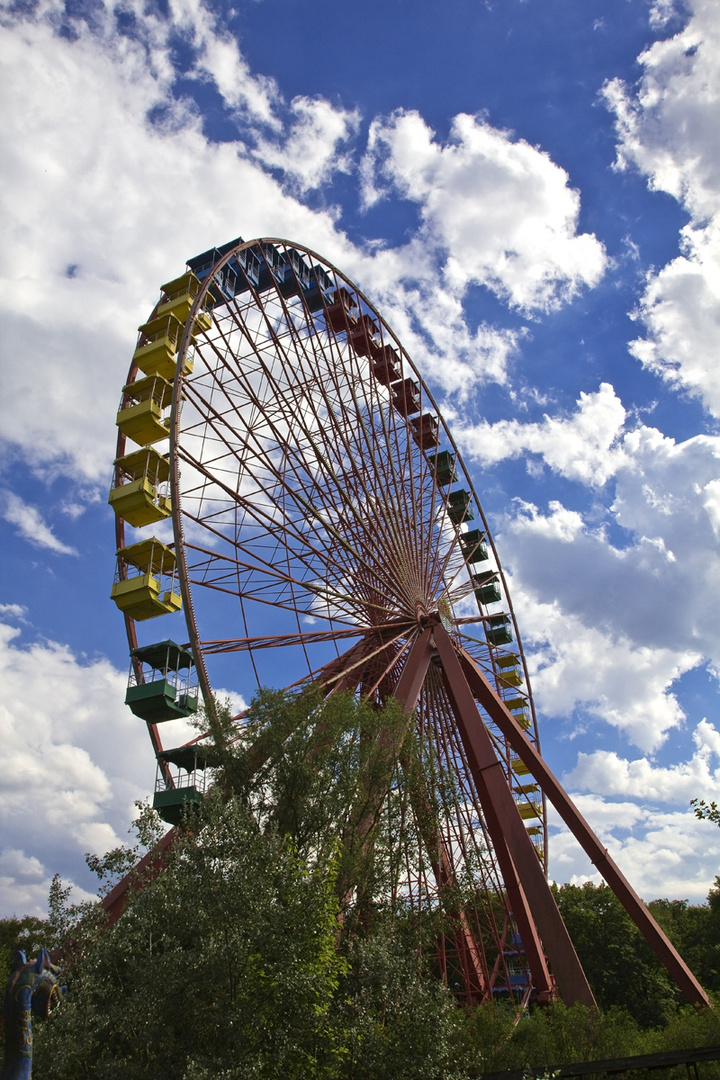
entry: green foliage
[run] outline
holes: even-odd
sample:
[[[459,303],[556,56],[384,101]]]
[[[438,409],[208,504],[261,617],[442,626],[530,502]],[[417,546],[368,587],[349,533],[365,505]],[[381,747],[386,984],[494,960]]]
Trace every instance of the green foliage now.
[[[555,894],[602,1011],[558,1003],[519,1014],[512,1002],[462,1009],[433,973],[441,914],[407,910],[402,885],[405,862],[433,834],[442,803],[456,800],[453,777],[427,774],[433,769],[400,709],[391,701],[382,712],[341,692],[327,700],[312,687],[297,695],[262,692],[255,700],[239,740],[226,706],[215,706],[211,727],[217,740],[219,763],[211,792],[168,855],[166,869],[135,892],[122,918],[109,929],[100,905],[73,908],[60,878],[53,879],[48,922],[6,921],[4,945],[42,932],[42,944],[65,942],[69,994],[62,1008],[37,1032],[36,1072],[49,1080],[133,1080],[171,1076],[181,1080],[314,1080],[468,1080],[505,1067],[551,1072],[558,1064],[720,1042],[716,1012],[678,1009],[677,993],[657,960],[607,886],[561,886]],[[720,881],[704,907],[660,899],[650,906],[658,920],[708,987],[720,984]],[[87,859],[106,893],[161,835],[157,815],[141,806],[135,845]],[[447,910],[468,900],[493,905],[495,896],[479,897],[472,881],[459,881]]]
[[[478,1045],[477,1074],[504,1069],[551,1069],[559,1064],[636,1054],[645,1052],[646,1040],[644,1034],[630,1016],[620,1010],[613,1010],[604,1014],[578,1003],[572,1006],[557,1002],[545,1007],[534,1007],[517,1022],[517,1017],[510,1007],[495,1009],[486,1005],[476,1011],[470,1022],[473,1028],[474,1042]]]
[[[709,820],[720,827],[720,807],[713,800],[709,803],[702,799],[693,798],[689,804],[694,807],[694,813],[697,818],[703,820]]]
[[[280,839],[261,835],[248,811],[237,802],[209,798],[202,829],[173,846],[166,870],[137,894],[121,919],[109,930],[96,910],[74,926],[74,944],[69,975],[70,991],[64,1006],[39,1034],[36,1051],[39,1074],[51,1080],[73,1077],[126,1078],[170,1076],[199,1078],[218,1074],[236,1077],[322,1077],[332,1075],[332,1063],[339,1052],[329,1020],[331,1002],[346,964],[334,946],[337,928],[332,869],[309,871],[293,850]]]
[[[225,755],[221,771],[226,789],[240,794],[263,829],[276,831],[290,839],[301,857],[321,864],[331,852],[338,857],[337,893],[344,908],[372,897],[375,904],[393,905],[410,851],[421,843],[408,799],[422,769],[431,765],[423,761],[409,722],[397,703],[389,700],[381,711],[350,693],[337,693],[326,699],[318,688],[312,687],[298,694],[261,691],[254,700],[240,739],[229,745],[234,752]],[[431,818],[436,809],[426,796],[424,813]]]
[[[312,690],[300,695],[261,694],[253,706],[245,738],[224,747],[214,789],[170,853],[166,870],[137,891],[120,921],[108,930],[100,910],[72,910],[59,880],[53,894],[54,919],[72,945],[67,1003],[40,1035],[37,1045],[38,1070],[48,1079],[171,1076],[196,1080],[212,1077],[335,1077],[340,1078],[465,1076],[453,1066],[462,1016],[448,990],[426,969],[435,951],[421,948],[423,937],[438,932],[432,921],[390,917],[403,911],[401,898],[393,899],[392,883],[401,872],[399,845],[415,840],[403,823],[410,817],[398,778],[400,752],[404,750],[406,771],[423,767],[409,734],[407,719],[393,703],[382,713],[341,693],[326,702]],[[141,855],[141,844],[87,860],[107,889]],[[343,928],[338,920],[340,897],[346,897],[348,881],[361,879],[374,900],[371,920],[359,904],[345,905]],[[145,844],[152,843],[154,816],[146,808],[137,825]],[[216,723],[227,723],[226,710],[219,708]],[[380,792],[391,791],[382,814]]]
[[[643,1029],[625,1010],[614,1008],[606,1012],[591,1010],[579,1003],[569,1007],[560,1001],[546,1007],[533,1007],[519,1020],[512,1009],[487,1005],[467,1014],[463,1055],[470,1077],[480,1077],[483,1073],[511,1069],[520,1069],[529,1076],[543,1072],[547,1077],[561,1064],[649,1054],[671,1049],[688,1049],[720,1043],[720,1014],[717,1009],[698,1009],[688,1006],[677,1011],[667,1026],[654,1029]],[[702,1074],[709,1080],[718,1080],[720,1066],[707,1063],[702,1066]],[[647,1077],[646,1073],[637,1072],[636,1077]]]
[[[716,888],[709,893],[707,905],[691,905],[685,900],[672,900],[662,899],[653,901],[648,905],[651,912],[706,990],[720,992],[720,892]]]
[[[375,919],[371,931],[351,936],[343,945],[350,967],[342,982],[337,1002],[336,1023],[342,1028],[347,1052],[339,1077],[349,1080],[430,1080],[435,1077],[450,1078],[467,1074],[462,1067],[461,1038],[464,1016],[446,987],[430,974],[416,947],[416,930],[407,920],[396,920],[386,916]]]
[[[623,1008],[645,1029],[666,1024],[673,1015],[680,1000],[678,992],[664,968],[608,886],[587,883],[581,886],[564,885],[554,890],[558,905],[598,1003],[603,1010]]]
[[[695,1047],[720,1045],[720,1001],[717,995],[710,995],[715,1008],[698,1009],[691,1006],[685,1006],[680,1009],[665,1027],[653,1033],[652,1051],[679,1049],[690,1049]],[[720,1075],[720,1063],[713,1066],[703,1065],[701,1075],[706,1076],[709,1067],[714,1068]]]
[[[135,801],[138,814],[132,826],[138,840],[133,846],[121,846],[110,851],[101,857],[87,852],[85,858],[88,866],[101,882],[99,893],[103,897],[110,892],[117,882],[133,871],[142,857],[161,839],[164,830],[158,817],[147,801]],[[50,907],[52,907],[53,896],[51,887]]]
[[[28,958],[35,956],[40,948],[47,947],[48,933],[48,927],[46,921],[32,916],[25,916],[21,918],[12,917],[0,919],[0,977],[3,986],[10,974],[12,959],[16,951],[22,950]]]
[[[49,940],[45,947],[51,950],[62,947],[75,920],[74,910],[69,903],[69,897],[73,886],[64,886],[60,875],[56,873],[52,879],[49,891],[48,906],[47,933]]]
[[[609,888],[586,883],[582,886],[565,885],[556,890],[558,904],[599,1004],[604,1009],[622,1007],[645,1028],[660,1028],[672,1022],[683,1000],[666,972]],[[720,991],[720,890],[711,890],[706,905],[691,905],[685,900],[658,899],[647,904],[652,914],[707,991]]]

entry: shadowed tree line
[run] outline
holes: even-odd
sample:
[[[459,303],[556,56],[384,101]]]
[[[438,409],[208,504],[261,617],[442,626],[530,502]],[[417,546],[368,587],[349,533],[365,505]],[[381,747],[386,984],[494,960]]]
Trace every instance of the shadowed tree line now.
[[[720,1043],[720,1022],[715,1011],[685,1009],[666,974],[607,886],[557,887],[556,897],[599,1004],[600,1012],[560,1004],[519,1014],[508,1002],[471,1009],[460,1007],[433,971],[442,916],[428,911],[422,919],[403,906],[401,856],[405,846],[416,844],[403,785],[396,783],[394,736],[406,722],[393,702],[382,713],[339,694],[326,703],[311,690],[298,696],[262,693],[255,699],[244,739],[226,745],[223,737],[228,715],[220,714],[221,762],[214,787],[170,852],[166,871],[137,891],[121,919],[109,929],[100,904],[73,907],[60,879],[53,880],[48,917],[0,920],[0,947],[7,965],[16,947],[32,955],[38,946],[63,949],[69,993],[61,1008],[36,1031],[34,1076],[39,1080],[173,1078],[180,1080],[316,1078],[335,1080],[461,1080],[499,1069],[538,1066]],[[712,890],[705,906],[657,899],[650,909],[708,990],[720,991],[720,890]],[[156,816],[145,807],[136,825],[137,844],[87,859],[107,892],[161,834]],[[389,786],[388,812],[374,814],[376,790]],[[430,768],[419,746],[406,749],[420,770]],[[379,753],[377,733],[390,732]],[[708,1079],[716,1066],[703,1066]]]

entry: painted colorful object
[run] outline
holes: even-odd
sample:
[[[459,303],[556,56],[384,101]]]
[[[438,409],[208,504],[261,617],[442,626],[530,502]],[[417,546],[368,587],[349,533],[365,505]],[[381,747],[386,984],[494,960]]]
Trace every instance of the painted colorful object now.
[[[12,972],[7,984],[4,997],[5,1043],[3,1064],[0,1073],[0,1080],[30,1080],[32,1073],[32,1016],[46,1019],[51,1010],[58,1005],[65,990],[58,982],[58,968],[52,964],[47,950],[41,949],[36,959],[28,961],[22,951],[16,952],[13,959]]]

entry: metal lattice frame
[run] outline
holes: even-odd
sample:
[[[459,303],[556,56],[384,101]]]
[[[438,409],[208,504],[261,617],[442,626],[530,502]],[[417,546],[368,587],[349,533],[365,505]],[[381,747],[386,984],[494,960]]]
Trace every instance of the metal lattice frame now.
[[[408,793],[419,840],[406,864],[401,890],[409,906],[438,905],[462,882],[463,902],[447,911],[452,927],[439,944],[439,966],[447,978],[460,976],[462,996],[477,1003],[511,987],[507,956],[513,949],[527,975],[519,981],[540,1001],[560,993],[568,1000],[594,1001],[546,881],[545,794],[550,796],[638,922],[693,1001],[705,996],[542,762],[527,669],[505,578],[479,500],[452,438],[427,387],[401,344],[368,300],[338,270],[307,249],[273,238],[231,246],[197,271],[204,279],[187,318],[178,355],[170,421],[170,471],[175,551],[189,637],[207,707],[212,710],[211,666],[234,655],[240,672],[259,686],[319,681],[328,693],[349,689],[378,704],[392,694],[412,717],[416,738],[435,764],[436,774],[455,778],[442,792],[432,785],[433,770]],[[430,834],[419,825],[426,803],[440,810]],[[412,773],[399,745],[393,783]],[[435,454],[452,454],[451,475],[442,477]],[[489,552],[480,562],[473,530],[479,528]],[[213,316],[201,330],[197,317],[210,306]],[[530,796],[528,779],[539,784],[540,794]],[[136,642],[134,624],[127,620],[131,645]],[[388,791],[376,793],[379,813]],[[156,753],[161,739],[150,726]]]

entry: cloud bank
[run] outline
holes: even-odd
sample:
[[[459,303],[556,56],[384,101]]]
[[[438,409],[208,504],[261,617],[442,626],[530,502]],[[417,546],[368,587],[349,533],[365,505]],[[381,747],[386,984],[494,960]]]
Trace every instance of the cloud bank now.
[[[717,338],[720,321],[720,126],[717,121],[720,102],[720,29],[716,5],[709,0],[691,0],[687,7],[692,14],[683,30],[667,40],[657,41],[638,58],[644,73],[635,87],[614,79],[604,87],[605,100],[615,115],[619,139],[617,168],[635,168],[647,177],[649,188],[670,194],[690,216],[680,236],[681,254],[659,270],[650,273],[635,316],[647,333],[632,344],[633,355],[671,385],[698,397],[714,416],[720,415],[720,367],[717,362]]]

